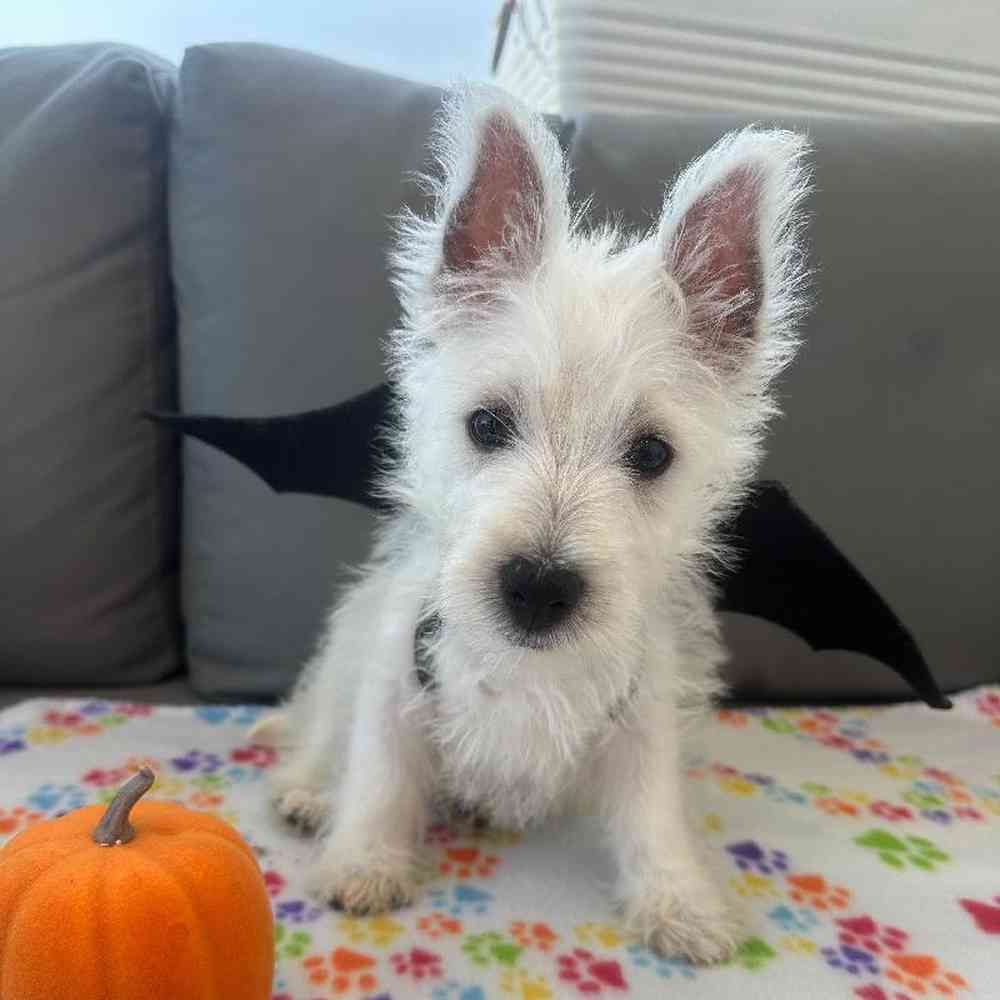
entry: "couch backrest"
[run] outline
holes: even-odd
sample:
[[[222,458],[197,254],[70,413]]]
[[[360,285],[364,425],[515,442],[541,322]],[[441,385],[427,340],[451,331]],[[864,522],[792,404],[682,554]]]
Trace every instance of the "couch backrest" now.
[[[0,682],[109,684],[155,680],[180,663],[177,605],[176,447],[137,416],[144,408],[174,406],[175,350],[167,265],[165,205],[167,109],[173,86],[173,69],[159,59],[120,45],[0,50]]]
[[[0,186],[6,219],[0,234],[0,408],[0,678],[18,681],[139,681],[161,676],[178,663],[174,448],[169,438],[134,418],[146,406],[262,417],[327,405],[382,381],[380,339],[398,315],[385,271],[391,216],[405,203],[420,210],[423,197],[406,176],[426,165],[425,143],[440,92],[283,48],[243,44],[200,46],[187,52],[175,93],[172,70],[153,57],[115,46],[0,51]],[[994,653],[1000,632],[993,610],[1000,542],[991,522],[1000,500],[1000,468],[991,455],[1000,420],[1000,354],[991,330],[1000,294],[995,278],[1000,217],[1000,137],[981,127],[818,119],[781,122],[808,131],[815,141],[816,191],[812,199],[816,308],[806,324],[804,351],[783,382],[784,419],[777,423],[764,473],[781,480],[879,590],[915,634],[943,685],[949,689],[1000,677]],[[183,604],[187,662],[200,692],[241,699],[284,691],[308,657],[345,568],[366,556],[373,521],[367,511],[333,500],[276,494],[235,461],[201,444],[184,446]],[[594,196],[596,215],[612,211],[644,226],[659,208],[664,182],[738,120],[701,115],[617,119],[596,115],[565,129],[577,195]],[[840,698],[910,694],[889,670],[852,653],[815,652],[774,624],[731,614],[724,623],[735,655],[728,676],[743,696]],[[180,400],[173,396],[173,307],[177,312]],[[169,262],[164,197],[169,121]]]

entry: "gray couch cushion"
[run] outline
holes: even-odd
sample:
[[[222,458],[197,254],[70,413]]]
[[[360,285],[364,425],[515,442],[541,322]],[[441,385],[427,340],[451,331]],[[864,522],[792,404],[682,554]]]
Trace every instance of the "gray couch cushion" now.
[[[1000,311],[1000,134],[993,126],[815,120],[780,123],[809,130],[816,144],[816,193],[812,199],[817,305],[805,328],[805,348],[784,381],[785,418],[776,426],[764,474],[780,479],[881,593],[916,637],[939,681],[948,689],[999,678],[1000,619],[996,612],[1000,536],[995,527],[1000,503],[1000,466],[995,457],[1000,426],[1000,344],[995,321]],[[646,222],[659,206],[663,181],[740,120],[712,116],[617,119],[597,116],[579,122],[573,154],[576,190],[636,222]],[[767,697],[846,697],[909,694],[902,681],[864,658],[840,652],[813,654],[797,639],[773,625],[739,616],[726,621],[734,656],[729,674],[740,692]]]
[[[0,50],[0,522],[0,680],[13,683],[141,683],[161,677],[177,667],[175,449],[137,416],[144,407],[171,405],[173,379],[164,210],[166,106],[172,87],[172,68],[153,57],[118,45]]]
[[[395,321],[397,306],[385,279],[389,215],[419,195],[403,175],[424,165],[424,144],[440,95],[435,90],[347,67],[319,57],[272,47],[235,44],[192,48],[184,58],[173,147],[170,209],[175,284],[179,311],[181,397],[184,410],[242,415],[278,414],[336,402],[382,380],[380,337]],[[286,688],[310,653],[345,565],[363,560],[369,546],[370,514],[340,501],[274,494],[242,466],[206,446],[191,442],[184,457],[183,598],[192,682],[210,695],[262,695]]]

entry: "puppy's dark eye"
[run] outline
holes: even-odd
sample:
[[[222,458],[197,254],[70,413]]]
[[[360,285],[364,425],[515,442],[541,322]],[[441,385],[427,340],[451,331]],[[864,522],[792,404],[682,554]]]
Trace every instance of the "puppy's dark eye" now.
[[[646,435],[635,440],[625,455],[625,464],[643,479],[652,479],[661,475],[669,468],[674,456],[674,452],[671,446],[661,438],[651,435]]]
[[[471,413],[467,422],[467,428],[469,436],[474,443],[483,450],[494,450],[505,446],[510,443],[513,436],[513,423],[509,413],[501,409],[496,408],[490,409],[480,408]]]

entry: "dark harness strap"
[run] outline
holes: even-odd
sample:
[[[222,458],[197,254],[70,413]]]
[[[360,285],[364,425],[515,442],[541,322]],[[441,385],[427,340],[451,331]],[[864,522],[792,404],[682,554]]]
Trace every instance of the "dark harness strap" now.
[[[432,692],[437,686],[433,660],[428,647],[431,641],[440,631],[442,622],[439,615],[431,614],[420,619],[417,624],[414,636],[414,674],[420,688]]]

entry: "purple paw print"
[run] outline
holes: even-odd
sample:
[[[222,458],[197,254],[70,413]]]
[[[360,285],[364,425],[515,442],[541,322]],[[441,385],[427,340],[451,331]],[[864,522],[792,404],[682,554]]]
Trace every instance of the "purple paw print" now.
[[[922,816],[932,821],[943,825],[947,825],[951,823],[952,819],[951,815],[946,810],[940,809],[925,809],[920,812]]]
[[[822,954],[830,966],[853,975],[867,974],[871,975],[879,973],[878,962],[870,952],[848,945],[841,945],[836,948],[828,947],[822,948]]]
[[[279,903],[275,911],[275,915],[278,920],[298,924],[314,921],[320,917],[323,911],[310,906],[303,900],[292,900]]]
[[[170,762],[175,769],[182,772],[188,772],[211,773],[216,771],[222,766],[223,762],[219,756],[213,753],[206,753],[196,750],[192,750],[182,756],[172,758]]]
[[[785,852],[765,849],[753,841],[744,841],[728,845],[727,850],[732,856],[738,868],[743,871],[753,870],[762,875],[770,875],[776,872],[786,872],[788,868],[788,859]]]
[[[876,764],[880,765],[888,762],[890,758],[888,754],[882,751],[877,751],[869,749],[859,748],[851,751],[852,754],[859,762]]]
[[[0,756],[17,752],[25,749],[26,745],[25,741],[21,739],[13,739],[0,737]]]
[[[113,710],[113,706],[111,702],[98,700],[85,703],[79,710],[81,714],[89,716],[95,716],[108,714]]]

